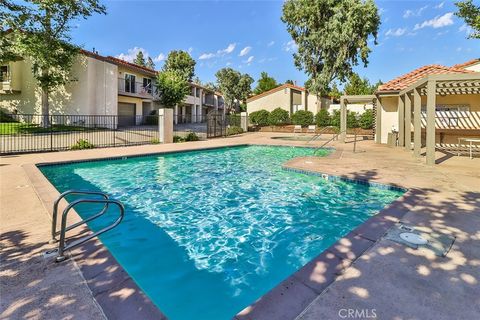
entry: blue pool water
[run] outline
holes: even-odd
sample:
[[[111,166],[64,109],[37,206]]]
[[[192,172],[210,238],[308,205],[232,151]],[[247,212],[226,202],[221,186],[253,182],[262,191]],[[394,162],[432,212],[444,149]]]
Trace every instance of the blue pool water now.
[[[101,240],[120,263],[157,306],[171,319],[229,319],[332,244],[399,196],[402,192],[341,181],[325,181],[319,177],[283,170],[280,166],[293,157],[312,155],[313,149],[288,147],[243,146],[200,151],[39,167],[45,175],[60,192],[70,189],[102,190],[126,205],[126,217],[118,227],[101,236]],[[99,229],[111,220],[112,215],[89,225],[93,229]],[[84,217],[92,212],[92,207],[80,207],[77,211]]]

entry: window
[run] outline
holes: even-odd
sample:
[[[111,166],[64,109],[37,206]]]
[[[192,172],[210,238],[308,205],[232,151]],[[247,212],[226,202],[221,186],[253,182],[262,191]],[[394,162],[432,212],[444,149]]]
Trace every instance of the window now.
[[[136,93],[135,86],[136,77],[134,75],[130,74],[125,74],[125,92]]]
[[[150,94],[152,93],[152,79],[147,78],[143,78],[143,87],[145,91],[146,92]]]
[[[196,88],[196,96],[195,94],[196,97],[200,97],[200,89],[198,88]]]
[[[2,65],[4,66],[0,66],[0,82],[5,82],[10,81],[9,68],[7,65]]]

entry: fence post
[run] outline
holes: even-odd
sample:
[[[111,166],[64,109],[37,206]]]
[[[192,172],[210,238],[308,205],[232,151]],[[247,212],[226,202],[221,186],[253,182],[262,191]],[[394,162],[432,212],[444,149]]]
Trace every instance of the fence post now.
[[[248,116],[247,112],[241,112],[241,116],[240,123],[241,127],[245,133],[246,132],[248,131]]]
[[[163,109],[159,109],[158,128],[159,132],[159,139],[161,143],[173,143],[173,123],[174,119],[173,114],[173,109],[169,108],[161,108]]]
[[[48,116],[47,114],[47,117],[49,117],[49,122],[48,122],[50,126],[50,151],[53,151],[54,150],[53,145],[53,117],[52,115]]]

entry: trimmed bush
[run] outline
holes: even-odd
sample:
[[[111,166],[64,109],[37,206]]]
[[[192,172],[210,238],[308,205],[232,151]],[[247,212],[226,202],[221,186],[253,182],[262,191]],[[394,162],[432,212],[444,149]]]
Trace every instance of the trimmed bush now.
[[[289,116],[289,112],[281,108],[276,108],[269,114],[268,121],[269,125],[273,126],[287,124],[290,120]]]
[[[230,126],[227,130],[227,134],[228,136],[233,135],[240,134],[244,132],[244,131],[241,127],[237,126]]]
[[[369,109],[359,116],[358,125],[363,129],[371,129],[373,128],[374,120],[374,115],[373,110]]]
[[[185,137],[185,141],[198,141],[200,140],[198,136],[195,132],[189,132],[187,136]]]
[[[305,127],[314,123],[314,116],[312,112],[304,110],[299,110],[292,115],[292,120],[293,124],[298,125],[302,125],[300,126]]]
[[[340,128],[340,110],[333,110],[333,113],[331,119],[331,125],[336,127],[339,128]]]
[[[316,125],[319,127],[326,127],[331,125],[332,119],[329,113],[326,109],[322,109],[316,114],[315,119]]]
[[[183,142],[186,140],[180,136],[176,135],[174,135],[173,138],[173,143],[178,143]]]
[[[75,144],[70,147],[71,150],[75,150],[90,149],[94,148],[94,145],[87,140],[85,139],[79,139]]]
[[[268,121],[269,115],[270,113],[266,110],[262,110],[264,109],[250,113],[250,122],[258,126],[266,126],[269,124]]]
[[[359,127],[357,118],[358,116],[357,112],[349,111],[347,113],[347,128],[357,128]]]

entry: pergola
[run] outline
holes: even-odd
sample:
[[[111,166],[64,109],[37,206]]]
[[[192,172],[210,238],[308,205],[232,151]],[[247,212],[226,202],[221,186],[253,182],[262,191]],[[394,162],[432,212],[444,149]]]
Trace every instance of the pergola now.
[[[373,95],[344,95],[346,96],[341,96],[340,101],[340,139],[344,144],[346,140],[347,120],[347,104],[362,103],[372,103],[375,109],[377,100],[377,96]]]
[[[426,162],[429,166],[435,164],[435,122],[436,100],[437,95],[443,96],[450,95],[480,94],[480,73],[470,73],[466,74],[439,74],[429,75],[423,78],[406,88],[400,91],[398,103],[399,129],[399,145],[405,147],[406,150],[411,150],[412,108],[413,106],[413,126],[414,134],[413,141],[414,145],[413,152],[416,157],[420,156],[421,152],[421,96],[426,96]]]

